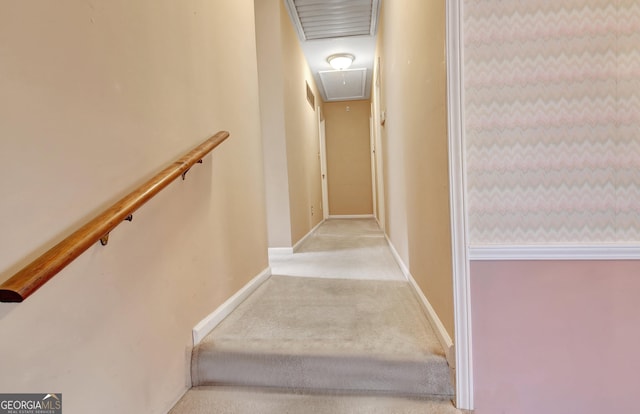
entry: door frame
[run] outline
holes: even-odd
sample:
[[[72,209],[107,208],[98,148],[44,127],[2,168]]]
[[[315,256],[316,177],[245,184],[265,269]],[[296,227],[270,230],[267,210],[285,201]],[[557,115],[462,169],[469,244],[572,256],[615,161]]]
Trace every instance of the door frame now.
[[[370,137],[370,151],[371,173],[372,199],[372,209],[374,217],[378,218],[377,207],[378,203],[377,196],[377,168],[376,163],[377,155],[375,141],[373,106],[374,105],[370,105],[370,115],[369,119]]]
[[[468,224],[466,206],[466,176],[464,122],[464,91],[463,8],[463,0],[446,1],[446,39],[447,73],[448,124],[449,164],[452,253],[455,331],[456,387],[456,404],[459,409],[474,410],[474,395],[472,349],[472,328],[468,246]]]
[[[386,227],[385,191],[384,184],[383,161],[382,137],[381,122],[381,109],[380,74],[381,68],[380,57],[378,57],[376,63],[376,74],[372,89],[374,96],[373,119],[375,138],[374,136],[376,152],[375,156],[376,162],[376,176],[375,180],[377,187],[376,196],[377,194],[377,218],[380,228],[384,231]]]
[[[319,151],[321,180],[322,200],[323,220],[328,219],[329,215],[328,189],[328,185],[326,151],[326,137],[325,120],[323,119],[321,107],[318,107],[318,119]]]

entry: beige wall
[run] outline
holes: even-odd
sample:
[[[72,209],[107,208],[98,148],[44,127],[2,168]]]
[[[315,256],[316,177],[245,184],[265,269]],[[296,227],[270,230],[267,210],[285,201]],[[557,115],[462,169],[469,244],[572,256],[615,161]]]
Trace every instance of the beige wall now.
[[[308,104],[306,97],[306,81],[312,89],[315,96],[316,105],[321,105],[322,101],[303,53],[296,34],[285,7],[284,2],[280,1],[281,18],[283,38],[283,49],[285,73],[285,102],[287,149],[289,171],[289,177],[292,242],[295,244],[323,219],[319,149],[319,137],[317,111]]]
[[[306,98],[306,82],[313,89],[317,107],[323,104],[301,48],[298,39],[283,2],[279,0],[259,0],[256,9],[266,13],[257,17],[258,26],[261,100],[262,119],[273,118],[263,126],[263,134],[273,146],[265,150],[265,166],[275,170],[266,172],[267,199],[269,203],[269,247],[291,247],[323,219],[319,155],[318,108],[310,107]]]
[[[449,202],[446,99],[445,32],[445,1],[431,1],[413,0],[402,3],[385,3],[382,13],[382,24],[377,53],[382,63],[380,108],[386,112],[386,120],[382,135],[382,156],[384,160],[386,218],[388,234],[449,333],[453,338],[454,329]]]
[[[261,121],[263,142],[265,183],[269,247],[292,247],[290,217],[287,152],[285,125],[284,94],[284,77],[285,73],[283,57],[281,12],[278,0],[257,0],[255,4],[256,34],[258,65]]]
[[[190,172],[185,182],[177,181],[136,213],[133,221],[114,229],[108,247],[94,246],[38,292],[21,304],[0,304],[0,391],[5,392],[63,392],[65,413],[164,413],[187,388],[192,327],[268,265],[253,10],[253,1],[170,1],[140,2],[106,0],[82,4],[74,2],[0,2],[0,217],[0,279],[4,280],[39,253],[177,157],[220,129],[229,129],[231,138]]]
[[[329,211],[331,215],[361,215],[373,213],[370,143],[370,101],[353,101],[325,103],[324,108],[326,124],[326,141]]]

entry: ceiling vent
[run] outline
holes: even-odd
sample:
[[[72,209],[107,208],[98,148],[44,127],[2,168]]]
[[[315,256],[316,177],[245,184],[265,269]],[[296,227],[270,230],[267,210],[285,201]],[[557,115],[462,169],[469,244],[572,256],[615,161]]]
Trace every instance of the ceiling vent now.
[[[373,36],[376,31],[380,0],[285,0],[286,4],[301,41],[357,36]]]

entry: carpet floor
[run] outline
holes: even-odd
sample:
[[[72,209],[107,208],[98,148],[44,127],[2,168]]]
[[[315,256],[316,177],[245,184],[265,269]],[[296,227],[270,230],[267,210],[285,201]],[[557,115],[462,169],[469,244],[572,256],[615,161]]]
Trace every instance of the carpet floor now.
[[[198,387],[190,390],[173,409],[169,414],[207,414],[211,413],[222,414],[459,414],[463,412],[454,408],[453,404],[447,400],[398,398],[379,396],[329,395],[300,394],[279,392],[271,390],[245,389],[235,387]]]
[[[239,385],[305,389],[315,389],[389,392],[403,395],[450,396],[453,392],[449,378],[449,370],[444,353],[430,324],[424,315],[407,282],[301,278],[282,276],[272,276],[216,328],[194,349],[192,361],[192,379],[194,385]]]
[[[271,254],[269,258],[273,274],[322,278],[338,278],[380,280],[406,280],[393,256],[386,241],[384,234],[379,228],[375,219],[331,219],[326,221],[309,237],[304,241],[294,254]]]
[[[351,413],[446,414],[461,413],[452,406],[453,389],[444,351],[411,288],[394,259],[383,235],[374,220],[328,220],[291,255],[271,255],[270,259],[273,275],[265,282],[194,348],[192,356],[192,381],[194,386],[176,405],[170,414],[199,413],[239,414],[252,413]]]

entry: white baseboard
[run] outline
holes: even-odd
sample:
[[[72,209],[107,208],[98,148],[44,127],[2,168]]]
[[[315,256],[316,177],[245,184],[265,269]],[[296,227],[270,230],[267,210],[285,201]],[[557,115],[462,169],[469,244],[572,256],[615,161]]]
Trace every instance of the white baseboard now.
[[[324,219],[319,223],[304,236],[297,242],[295,243],[293,247],[284,247],[268,248],[268,255],[290,255],[296,252],[302,244],[326,221]]]
[[[173,407],[175,407],[178,403],[185,395],[189,390],[191,387],[191,383],[190,374],[189,376],[189,384],[188,388],[185,387],[176,399],[166,408],[164,412],[169,413]]]
[[[299,248],[309,237],[313,235],[318,228],[326,221],[323,219],[313,228],[304,236],[297,242],[294,245],[292,249],[292,253],[295,253]]]
[[[513,245],[470,245],[469,250],[469,259],[480,261],[521,260],[640,260],[640,245],[634,244],[613,243],[611,244],[577,244],[571,245],[567,244]]]
[[[280,247],[276,248],[268,248],[268,254],[271,255],[289,255],[294,253],[294,249],[291,247]]]
[[[369,219],[374,218],[376,217],[372,214],[367,214],[363,215],[329,215],[328,218],[331,219]]]
[[[409,269],[406,265],[398,252],[395,247],[386,233],[384,235],[386,240],[395,259],[405,277],[408,281],[408,275],[410,275],[410,273]]]
[[[445,351],[447,361],[450,367],[455,368],[455,362],[456,358],[454,345],[452,340],[438,316],[435,310],[428,300],[411,274],[408,268],[394,246],[386,233],[385,237],[393,255],[408,282],[412,287],[420,303],[436,334],[441,345]]]
[[[194,346],[200,343],[205,336],[207,335],[248,297],[252,293],[271,276],[271,268],[268,267],[250,281],[243,287],[220,306],[213,312],[207,316],[193,328],[192,333]]]
[[[437,314],[435,310],[430,303],[411,274],[406,275],[406,276],[414,291],[418,297],[423,308],[428,317],[445,352],[447,361],[450,367],[455,368],[455,353],[454,344],[451,338]]]

